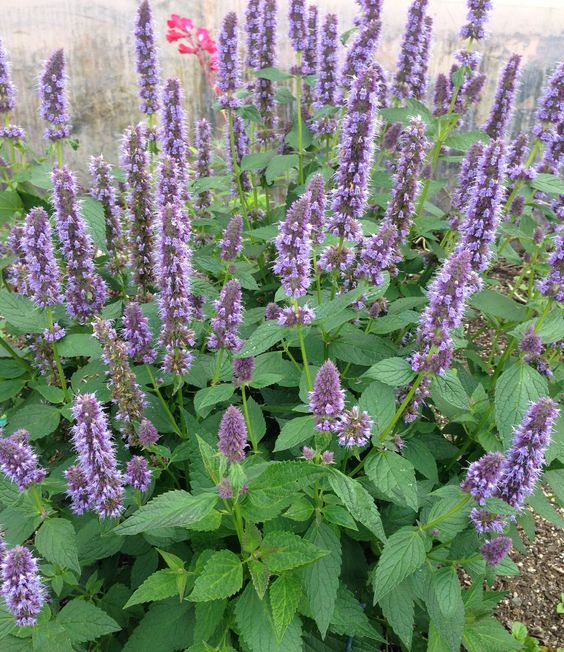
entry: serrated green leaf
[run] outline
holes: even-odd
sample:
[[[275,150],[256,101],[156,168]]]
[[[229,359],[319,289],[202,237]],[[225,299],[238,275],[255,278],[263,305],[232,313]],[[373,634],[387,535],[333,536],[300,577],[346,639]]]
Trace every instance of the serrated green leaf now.
[[[564,184],[561,178],[555,175],[543,173],[537,173],[531,183],[532,187],[538,190],[549,194],[560,195],[564,195]]]
[[[106,239],[106,223],[102,203],[88,196],[81,199],[80,205],[81,213],[87,224],[89,233],[95,246],[95,249],[107,254]]]
[[[408,579],[406,579],[385,595],[379,599],[379,603],[382,609],[383,614],[393,630],[408,650],[411,649],[413,636],[414,620],[414,596]]]
[[[15,619],[13,615],[7,608],[3,602],[0,605],[0,640],[5,639],[16,627]]]
[[[373,436],[378,436],[384,429],[394,416],[396,399],[394,389],[390,386],[378,381],[373,381],[362,393],[359,402],[359,406],[360,410],[368,412],[374,423]]]
[[[248,564],[252,582],[258,596],[262,600],[268,587],[270,578],[270,572],[267,566],[260,561],[251,559]]]
[[[267,321],[262,324],[254,331],[249,339],[245,343],[241,350],[235,354],[235,358],[243,358],[256,356],[266,351],[283,338],[285,334],[285,327],[281,326],[276,321]]]
[[[274,451],[277,452],[289,449],[302,444],[312,438],[314,434],[314,419],[312,415],[302,417],[298,417],[284,424],[276,441]]]
[[[329,551],[312,544],[291,532],[277,531],[267,533],[264,538],[260,547],[261,557],[271,571],[275,573],[279,573],[312,564],[329,554]]]
[[[512,299],[492,289],[485,289],[472,295],[469,301],[470,305],[478,309],[486,315],[509,321],[523,321],[527,314],[526,307],[516,302]]]
[[[442,641],[451,652],[459,652],[464,628],[464,604],[462,598],[460,584],[455,569],[451,567],[440,569],[432,573],[431,581],[427,595],[426,606],[432,621]]]
[[[17,191],[7,189],[1,192],[0,193],[0,219],[2,219],[3,223],[10,223],[15,212],[24,209],[20,196]]]
[[[388,499],[397,504],[409,507],[416,512],[418,507],[417,490],[414,467],[407,459],[396,453],[389,451],[378,451],[375,455],[371,455],[367,460],[365,467],[366,473],[378,492],[383,493]]]
[[[297,575],[286,573],[277,578],[272,584],[269,591],[273,621],[274,630],[278,641],[281,641],[288,627],[293,619],[302,595],[302,587],[300,579]]]
[[[99,357],[101,354],[101,347],[98,341],[92,335],[85,333],[73,333],[65,336],[57,345],[58,351],[61,357]]]
[[[522,649],[521,643],[513,638],[505,628],[497,621],[492,617],[487,617],[479,620],[467,622],[464,629],[463,644],[467,652],[483,652],[486,650],[489,652],[507,652]]]
[[[410,365],[405,359],[396,357],[382,360],[371,366],[362,376],[373,379],[392,387],[398,387],[409,383],[415,375]]]
[[[451,418],[457,414],[470,410],[469,398],[455,370],[449,368],[442,376],[434,375],[431,385],[431,397],[440,411],[448,417]]]
[[[40,555],[50,562],[75,571],[80,574],[81,569],[78,557],[78,547],[76,535],[73,525],[67,520],[60,518],[48,518],[42,525],[38,531],[35,538],[35,545]]]
[[[289,171],[298,167],[298,154],[287,154],[285,155],[277,155],[272,158],[267,167],[265,173],[265,177],[268,184],[271,184],[275,179]]]
[[[31,441],[45,437],[56,430],[60,421],[60,410],[52,406],[39,404],[30,404],[10,413],[6,430],[10,434],[21,428],[26,429],[29,433]]]
[[[296,482],[312,481],[316,478],[328,473],[328,468],[303,461],[285,461],[283,462],[271,462],[261,474],[254,480],[250,484],[249,488],[250,492],[265,489],[271,490],[284,487]]]
[[[45,310],[40,309],[29,299],[14,292],[10,292],[4,289],[0,289],[0,316],[23,333],[41,333],[49,327]]]
[[[121,628],[116,621],[100,608],[84,600],[74,599],[67,603],[58,614],[55,622],[63,627],[73,643],[82,643],[95,640],[103,636],[120,630]]]
[[[123,648],[123,652],[174,652],[185,649],[192,641],[192,635],[194,623],[192,606],[187,601],[179,603],[178,598],[153,604],[128,639]]]
[[[292,75],[276,67],[266,67],[252,72],[257,77],[266,79],[272,81],[281,81],[291,79]]]
[[[228,550],[223,550],[214,553],[209,559],[205,565],[203,570],[196,580],[193,590],[189,597],[190,600],[196,602],[203,602],[221,599],[229,597],[237,592],[241,589],[243,582],[243,568],[240,560],[235,554]]]
[[[385,640],[374,628],[370,623],[366,614],[362,606],[349,589],[345,586],[339,586],[337,599],[331,620],[331,630],[346,636],[351,636],[366,637],[381,642],[385,642]]]
[[[208,387],[197,391],[194,397],[194,408],[197,414],[199,415],[206,411],[206,409],[221,402],[228,401],[234,393],[234,387],[230,382]]]
[[[127,601],[123,608],[126,609],[132,606],[146,602],[156,601],[172,597],[178,593],[177,586],[177,580],[179,573],[175,570],[168,568],[157,571],[149,576],[145,580],[136,590]]]
[[[454,134],[448,137],[445,143],[447,147],[457,150],[465,152],[476,142],[480,141],[486,143],[490,141],[488,134],[482,131],[473,131],[465,133],[459,134]]]

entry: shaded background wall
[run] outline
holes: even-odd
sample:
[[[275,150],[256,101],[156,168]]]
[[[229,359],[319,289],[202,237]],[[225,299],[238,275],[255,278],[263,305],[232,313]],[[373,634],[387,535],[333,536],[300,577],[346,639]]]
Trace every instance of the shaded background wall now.
[[[66,157],[79,171],[84,172],[89,155],[103,152],[110,161],[117,162],[119,137],[126,126],[139,120],[134,61],[133,21],[138,0],[0,0],[0,35],[9,51],[18,96],[14,121],[26,128],[33,147],[40,152],[43,147],[41,137],[44,126],[38,118],[37,80],[42,61],[56,48],[64,47],[69,75],[69,89],[73,120],[73,136],[80,140],[81,148]],[[523,72],[513,129],[527,129],[532,119],[534,106],[546,77],[564,52],[564,0],[494,0],[487,39],[478,46],[483,55],[483,68],[489,77],[480,109],[469,121],[479,125],[488,111],[500,67],[513,51],[523,55]],[[191,128],[198,117],[214,118],[211,110],[212,94],[194,56],[177,54],[176,45],[166,42],[166,19],[173,12],[193,19],[195,24],[207,27],[216,38],[222,15],[234,9],[243,20],[245,0],[153,0],[162,75],[179,77],[184,85],[188,118]],[[457,32],[465,20],[466,0],[430,0],[429,14],[434,18],[430,73],[433,80],[439,72],[449,72],[453,52],[459,47]],[[383,28],[377,58],[387,70],[394,70],[410,0],[383,0]],[[317,0],[321,14],[331,11],[338,14],[341,32],[351,27],[357,6],[352,0]],[[288,67],[293,59],[287,37],[287,0],[279,0],[279,66]]]

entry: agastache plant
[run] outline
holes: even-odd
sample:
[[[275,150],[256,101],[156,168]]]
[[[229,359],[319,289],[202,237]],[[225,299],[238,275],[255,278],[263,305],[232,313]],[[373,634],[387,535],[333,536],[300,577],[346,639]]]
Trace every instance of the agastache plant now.
[[[564,229],[561,225],[557,232],[555,240],[555,250],[548,256],[549,271],[545,278],[539,281],[538,288],[541,294],[547,297],[553,298],[560,303],[564,303]]]
[[[29,432],[24,429],[19,429],[10,436],[5,438],[0,438],[0,468],[7,477],[18,486],[19,490],[23,491],[33,484],[41,483],[45,478],[47,473],[45,469],[39,465],[37,456],[33,449],[29,443]]]
[[[493,5],[492,0],[467,0],[468,12],[467,17],[468,23],[463,26],[460,31],[462,38],[474,40],[480,40],[484,38],[485,34],[484,26],[488,18],[488,14]]]
[[[152,333],[149,324],[149,320],[143,313],[140,304],[136,302],[129,302],[125,308],[123,318],[123,337],[127,345],[127,354],[138,364],[151,364],[156,359],[156,352],[152,344]]]
[[[233,406],[229,406],[225,412],[220,423],[218,434],[218,449],[227,459],[230,463],[237,463],[242,461],[245,457],[245,449],[247,446],[248,435],[244,417],[238,409]]]
[[[508,124],[511,118],[521,59],[521,55],[513,54],[505,66],[499,79],[498,86],[490,115],[483,129],[492,139],[500,138],[504,136]]]
[[[164,84],[162,92],[162,125],[160,133],[160,140],[163,152],[173,158],[176,164],[182,196],[186,196],[187,172],[188,140],[183,105],[183,92],[179,79],[167,79]]]
[[[140,106],[140,111],[150,117],[159,110],[159,72],[154,30],[155,30],[152,11],[148,0],[144,0],[139,4],[135,24],[135,48]]]
[[[264,0],[260,17],[261,23],[258,44],[257,70],[276,66],[276,48],[277,4],[276,0]],[[272,80],[257,76],[254,86],[254,99],[262,121],[257,138],[258,143],[267,143],[275,138],[274,132],[277,122],[276,112],[274,107],[275,87]]]
[[[7,52],[2,41],[0,40],[0,114],[6,114],[13,110],[15,106],[15,89],[11,79],[10,68]]]
[[[196,151],[194,163],[194,178],[198,179],[210,176],[214,173],[211,168],[211,146],[210,141],[211,131],[209,123],[204,117],[196,123],[194,147]],[[213,197],[211,191],[205,190],[196,194],[194,198],[194,205],[199,216],[204,217],[209,216],[209,208],[211,205]]]
[[[340,383],[340,378],[338,370],[332,361],[328,360],[321,367],[316,377],[313,390],[309,395],[309,406],[316,419],[316,428],[320,431],[331,431],[336,429],[338,417],[342,414],[345,404],[345,395]]]
[[[341,72],[340,84],[344,92],[349,90],[353,79],[359,75],[365,66],[373,63],[374,57],[379,40],[381,31],[381,22],[378,20],[373,20],[361,26],[358,33],[347,50],[347,56]]]
[[[63,49],[54,52],[44,65],[40,80],[41,117],[48,123],[45,133],[45,138],[53,142],[70,137],[71,128],[68,102],[66,92],[66,84],[65,63]]]
[[[338,47],[339,43],[338,32],[338,23],[336,14],[328,14],[325,18],[320,32],[318,81],[316,86],[314,108],[319,110],[325,107],[335,106],[337,102],[338,64]],[[319,134],[333,134],[336,127],[336,119],[330,116],[326,116],[316,121],[312,128]]]
[[[419,86],[421,82],[419,74],[421,66],[427,64],[421,58],[425,51],[426,28],[425,22],[428,0],[414,0],[408,11],[408,16],[399,56],[393,89],[393,94],[400,99],[409,98],[415,98],[420,92]]]
[[[25,546],[17,545],[5,552],[0,566],[2,582],[0,591],[7,607],[14,617],[16,624],[20,627],[37,624],[37,618],[47,599],[47,592],[40,576],[37,561],[30,551]]]
[[[304,52],[308,44],[308,32],[306,12],[306,5],[304,0],[290,0],[288,11],[289,36],[292,47],[297,52]]]
[[[211,320],[211,333],[208,339],[208,348],[213,350],[220,349],[225,349],[229,351],[236,351],[242,346],[242,341],[237,334],[243,317],[241,301],[241,287],[238,280],[232,279],[225,284],[217,300],[214,304],[216,312],[216,316]]]

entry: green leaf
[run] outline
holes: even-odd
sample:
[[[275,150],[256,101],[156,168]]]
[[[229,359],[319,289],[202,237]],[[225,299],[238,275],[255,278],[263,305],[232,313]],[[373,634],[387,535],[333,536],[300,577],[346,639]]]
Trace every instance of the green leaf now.
[[[468,516],[472,506],[466,494],[456,487],[451,487],[454,489],[453,494],[448,495],[434,503],[426,519],[427,524],[439,519],[443,519],[438,526],[439,530],[437,537],[441,542],[451,540],[468,525]],[[459,505],[466,500],[466,505],[462,507]]]
[[[106,239],[106,226],[104,212],[102,204],[98,201],[88,196],[81,199],[80,205],[81,209],[81,213],[87,223],[89,233],[94,243],[95,249],[107,254]]]
[[[55,386],[42,384],[34,384],[30,386],[44,398],[52,403],[60,403],[64,402],[64,393],[61,388]]]
[[[231,184],[231,175],[215,175],[213,176],[199,178],[194,181],[191,188],[191,192],[194,194],[198,194],[210,190],[228,190]]]
[[[194,639],[195,642],[204,642],[211,638],[216,630],[222,623],[224,614],[227,604],[226,599],[202,603],[196,603],[195,608],[196,624],[195,622]],[[207,647],[205,652],[208,652]]]
[[[307,441],[314,435],[314,420],[312,415],[302,417],[298,417],[287,422],[283,427],[276,441],[274,451],[277,452],[290,449]]]
[[[288,627],[293,619],[302,595],[302,587],[301,582],[298,576],[291,574],[283,574],[274,581],[271,586],[269,591],[273,620],[274,631],[279,642],[281,641]]]
[[[375,335],[367,334],[350,324],[346,324],[341,331],[339,338],[332,346],[332,351],[336,358],[340,360],[365,367],[369,365],[374,364],[384,359],[394,355],[395,351],[394,347],[386,340]]]
[[[289,171],[298,167],[299,158],[297,154],[287,154],[285,155],[277,155],[272,158],[267,167],[265,173],[265,177],[268,184],[271,184],[275,179]]]
[[[194,397],[194,407],[196,414],[200,415],[208,408],[221,402],[228,401],[234,393],[234,386],[230,382],[208,387],[197,391]]]
[[[476,142],[480,141],[486,143],[490,142],[490,138],[488,134],[482,131],[473,131],[465,133],[459,134],[454,134],[448,137],[445,144],[449,148],[465,152]]]
[[[141,603],[162,600],[177,595],[178,591],[177,586],[177,579],[180,574],[176,571],[169,568],[157,571],[148,577],[144,581],[131,596],[123,608],[125,609]]]
[[[98,607],[90,603],[80,599],[73,599],[64,606],[57,616],[55,622],[63,627],[69,636],[70,640],[74,643],[83,643],[96,640],[100,637],[120,630],[121,628],[115,620],[110,617],[107,613]]]
[[[455,369],[450,368],[442,376],[434,375],[431,385],[431,396],[438,409],[447,417],[451,418],[460,413],[470,410],[469,398],[461,382]]]
[[[0,402],[3,402],[12,398],[19,394],[19,393],[26,384],[26,381],[14,380],[3,380],[0,384]]]
[[[434,457],[426,443],[415,436],[407,441],[407,446],[403,452],[404,457],[412,463],[415,469],[427,478],[436,483],[438,482],[438,471],[436,462]]]
[[[152,605],[139,624],[129,637],[123,648],[123,652],[174,652],[185,649],[192,641],[192,637],[194,624],[193,609],[187,601],[179,603],[178,597],[164,602],[159,602]]]
[[[520,363],[516,363],[502,373],[497,382],[495,394],[495,417],[497,426],[506,448],[512,443],[513,428],[521,422],[530,402],[548,394],[548,384],[546,378],[530,366]]]
[[[58,409],[52,406],[37,404],[33,404],[25,406],[14,412],[10,413],[8,422],[7,431],[10,434],[21,428],[28,430],[30,436],[30,440],[36,440],[47,436],[56,430],[60,421],[60,413]]]
[[[492,289],[485,289],[474,294],[469,301],[470,305],[479,310],[486,315],[508,321],[522,321],[526,319],[527,311],[526,306],[518,303],[512,299]]]
[[[237,358],[242,358],[256,356],[269,349],[283,338],[285,334],[285,327],[281,326],[276,321],[267,321],[262,324],[252,333],[251,337],[247,340],[242,348],[235,356]]]
[[[118,552],[124,543],[124,539],[116,535],[111,532],[111,523],[106,523],[96,518],[92,518],[77,532],[78,552],[80,561],[83,566],[87,566],[98,560],[110,557]]]
[[[560,195],[564,195],[564,183],[561,178],[555,175],[542,173],[538,173],[532,181],[531,184],[533,188],[549,194]]]
[[[73,647],[68,634],[62,626],[55,622],[42,622],[33,627],[32,638],[32,646],[33,652],[52,652],[55,650],[58,652],[73,652]],[[27,647],[23,649],[30,650]]]
[[[392,591],[380,598],[379,603],[386,619],[394,631],[408,650],[411,649],[412,644],[414,621],[414,598],[409,581],[407,579],[402,582]]]
[[[267,566],[258,560],[251,559],[248,563],[248,567],[253,585],[260,599],[262,600],[268,587],[270,578],[270,572]]]
[[[442,641],[451,652],[459,652],[464,628],[464,604],[462,598],[460,584],[455,569],[451,567],[437,570],[432,575],[426,602],[427,609],[434,625]]]
[[[316,564],[306,567],[303,572],[304,587],[311,612],[320,632],[324,638],[328,628],[333,614],[338,590],[342,556],[340,540],[334,530],[322,522],[312,524],[305,536],[306,540],[319,547],[329,551],[329,555],[319,560]]]
[[[11,190],[5,190],[0,193],[0,217],[3,223],[11,222],[14,214],[16,212],[24,209],[20,196],[17,191]]]
[[[311,481],[317,477],[328,473],[328,468],[315,465],[308,462],[300,461],[287,461],[283,462],[271,462],[267,467],[263,473],[250,483],[249,492],[264,489],[275,489],[285,487],[296,481]]]
[[[409,363],[403,358],[396,357],[383,360],[371,366],[362,376],[373,379],[392,387],[398,387],[409,383],[415,375]]]
[[[197,578],[192,592],[189,597],[192,602],[203,602],[227,598],[239,591],[242,587],[243,581],[243,568],[239,557],[229,550],[222,550],[212,554],[205,565],[203,571]]]
[[[414,573],[425,561],[426,555],[424,541],[420,533],[410,527],[404,527],[395,532],[386,542],[376,569],[372,574],[372,583],[374,591],[374,604],[393,590],[407,577]]]
[[[385,642],[381,635],[371,625],[363,607],[350,590],[344,586],[339,586],[338,595],[337,599],[331,620],[331,630],[337,633],[348,637],[351,636],[366,637],[381,642]]]
[[[15,619],[11,612],[7,608],[3,603],[0,603],[0,640],[5,639],[16,627]]]
[[[511,650],[518,650],[522,649],[521,643],[513,638],[505,628],[496,620],[492,617],[488,617],[478,620],[470,621],[466,624],[464,629],[463,644],[465,649],[469,652],[507,652]]]
[[[382,493],[391,501],[401,506],[406,506],[416,511],[418,510],[417,489],[414,466],[399,454],[389,451],[379,451],[374,455],[368,456],[365,468],[366,473],[378,492]]]
[[[272,151],[258,153],[252,154],[244,156],[241,161],[240,168],[241,171],[248,171],[264,169],[276,153]]]
[[[355,520],[361,523],[377,537],[380,541],[385,542],[386,538],[379,512],[373,498],[359,482],[341,473],[335,469],[332,469],[332,473],[329,478],[330,485],[334,492],[341,500],[349,512]]]
[[[101,353],[101,347],[98,341],[92,335],[85,333],[73,333],[65,336],[57,345],[58,351],[61,357],[100,357]]]
[[[121,535],[134,535],[152,529],[165,527],[188,526],[205,518],[213,509],[218,499],[217,493],[205,493],[194,496],[182,490],[173,490],[160,495],[154,498],[114,529],[115,533]]]
[[[46,312],[40,309],[29,299],[18,294],[10,292],[4,289],[0,289],[0,316],[4,317],[6,321],[19,330],[24,333],[41,333],[48,328],[48,324]]]
[[[265,79],[272,81],[281,81],[291,79],[292,75],[283,71],[278,68],[274,67],[266,67],[252,72],[257,77]]]
[[[320,548],[290,532],[274,531],[267,534],[264,538],[260,547],[261,553],[261,557],[271,571],[277,574],[291,569],[298,568],[312,564],[329,554],[329,551]]]
[[[40,555],[50,562],[75,571],[80,575],[81,569],[78,557],[78,547],[76,535],[74,528],[71,522],[61,518],[48,518],[42,525],[38,531],[35,538],[35,545]]]

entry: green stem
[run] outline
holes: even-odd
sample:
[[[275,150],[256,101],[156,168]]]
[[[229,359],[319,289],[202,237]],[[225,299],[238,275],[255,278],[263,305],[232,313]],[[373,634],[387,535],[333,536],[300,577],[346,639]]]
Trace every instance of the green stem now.
[[[155,380],[149,365],[146,364],[145,367],[146,370],[154,390],[170,422],[173,427],[175,432],[178,436],[182,437],[182,432],[168,406],[167,402],[165,401]]]
[[[426,524],[421,526],[421,530],[427,530],[435,527],[463,509],[471,500],[471,496],[467,495],[449,511]]]
[[[240,170],[237,158],[237,153],[235,141],[234,125],[232,109],[227,110],[231,154],[233,173],[234,174],[242,212],[248,229],[251,230],[251,225],[240,176]]]
[[[302,355],[303,366],[305,374],[307,384],[309,392],[313,391],[313,386],[310,374],[309,367],[302,326],[301,324],[297,324],[297,330],[298,338]],[[297,301],[294,300],[294,308],[297,313],[298,306]]]
[[[0,337],[0,346],[6,350],[15,361],[18,364],[24,368],[29,372],[34,373],[34,369],[23,357],[19,356],[16,352],[4,339],[5,338]]]
[[[64,397],[65,403],[69,403],[70,399],[65,376],[61,363],[56,342],[53,339],[52,347],[56,368]],[[54,335],[54,324],[52,312],[52,308],[48,305],[47,310],[48,328],[50,333]]]
[[[224,356],[225,351],[222,347],[219,351],[217,358],[216,364],[212,381],[212,387],[218,383]]]
[[[296,76],[296,92],[297,114],[297,127],[298,135],[297,133],[298,147],[298,182],[300,185],[304,183],[303,162],[303,134],[301,102],[302,88],[301,63],[302,61],[302,51],[297,51],[297,65],[298,73]]]
[[[246,422],[247,428],[251,442],[253,451],[255,454],[258,453],[258,448],[256,438],[252,426],[249,415],[246,394],[246,389],[244,383],[241,387],[242,402],[243,404],[244,417]]]
[[[62,146],[62,143],[59,139],[55,145],[56,149],[58,167],[61,168],[63,167]]]
[[[243,521],[240,508],[240,504],[236,503],[233,510],[233,520],[241,548],[243,550],[244,530]]]
[[[32,484],[31,489],[31,494],[39,515],[42,516],[45,511],[44,506],[42,500],[40,487],[36,484]]]

